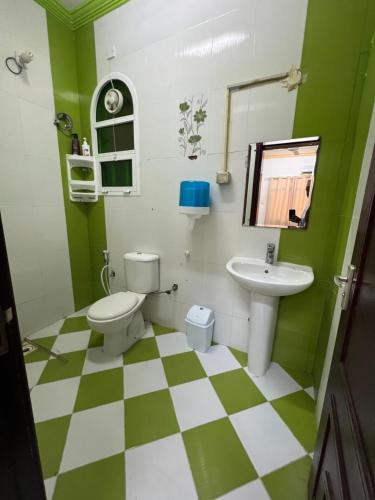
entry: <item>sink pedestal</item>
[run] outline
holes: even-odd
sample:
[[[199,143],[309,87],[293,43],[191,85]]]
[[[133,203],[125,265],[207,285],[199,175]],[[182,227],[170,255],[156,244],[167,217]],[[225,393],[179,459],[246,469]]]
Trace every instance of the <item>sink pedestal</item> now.
[[[250,310],[250,331],[248,349],[248,368],[251,374],[258,376],[263,376],[269,368],[270,364],[274,338],[277,315],[278,309],[279,297],[266,296],[252,291]]]
[[[283,262],[274,262],[273,266],[259,259],[242,257],[234,257],[227,263],[226,268],[230,275],[243,287],[252,292],[250,311],[250,331],[248,349],[248,370],[255,376],[263,376],[269,368],[274,338],[279,301],[279,297],[297,294],[307,289],[314,282],[314,276],[312,268]]]

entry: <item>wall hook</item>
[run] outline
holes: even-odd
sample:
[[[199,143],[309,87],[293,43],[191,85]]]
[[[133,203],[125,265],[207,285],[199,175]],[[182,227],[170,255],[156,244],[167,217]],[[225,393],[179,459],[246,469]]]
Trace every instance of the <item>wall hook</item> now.
[[[25,51],[18,56],[16,55],[5,58],[5,63],[8,70],[14,74],[17,75],[21,74],[23,70],[27,70],[27,66],[34,58],[34,54],[30,51]]]

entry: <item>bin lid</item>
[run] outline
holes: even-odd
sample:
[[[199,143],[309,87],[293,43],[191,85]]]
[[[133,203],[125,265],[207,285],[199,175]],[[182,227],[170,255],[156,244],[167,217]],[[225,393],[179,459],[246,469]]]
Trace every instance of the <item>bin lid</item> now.
[[[150,254],[142,252],[131,252],[129,253],[125,253],[124,255],[124,259],[129,261],[144,262],[150,262],[154,261],[159,260],[159,255],[154,254]]]
[[[205,327],[211,324],[214,318],[214,314],[213,310],[203,306],[197,305],[193,305],[187,313],[186,320],[197,325]]]

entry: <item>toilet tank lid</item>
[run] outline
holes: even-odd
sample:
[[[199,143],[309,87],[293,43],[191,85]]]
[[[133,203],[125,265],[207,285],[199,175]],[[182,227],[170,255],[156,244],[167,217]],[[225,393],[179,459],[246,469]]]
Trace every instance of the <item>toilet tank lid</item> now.
[[[159,260],[159,255],[155,254],[151,254],[140,252],[132,252],[128,253],[124,253],[124,259],[132,261],[145,262],[149,262]]]

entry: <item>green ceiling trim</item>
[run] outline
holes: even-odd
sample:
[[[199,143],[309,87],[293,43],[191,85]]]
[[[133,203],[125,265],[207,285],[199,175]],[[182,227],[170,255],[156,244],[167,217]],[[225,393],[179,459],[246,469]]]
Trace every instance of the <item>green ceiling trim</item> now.
[[[81,5],[70,11],[64,7],[56,0],[34,0],[72,30],[76,30],[101,17],[120,6],[129,0],[87,0]]]
[[[94,21],[120,6],[129,0],[86,0],[84,3],[76,8],[71,12],[73,30],[78,29],[88,23]]]
[[[34,0],[49,12],[65,25],[72,29],[71,13],[56,0]]]

